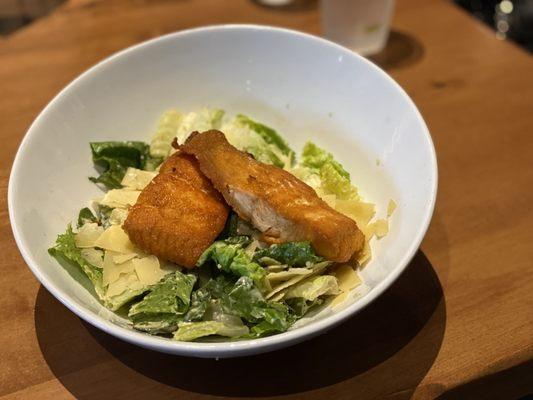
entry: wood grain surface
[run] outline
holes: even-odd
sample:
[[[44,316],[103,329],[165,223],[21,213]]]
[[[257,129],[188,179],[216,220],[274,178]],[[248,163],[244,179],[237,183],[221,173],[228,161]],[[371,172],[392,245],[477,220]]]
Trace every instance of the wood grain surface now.
[[[128,345],[88,326],[54,299],[35,279],[18,253],[9,224],[6,199],[9,171],[19,142],[35,116],[64,85],[92,64],[122,48],[168,32],[213,23],[248,22],[281,25],[320,35],[319,15],[316,3],[288,11],[265,9],[248,0],[75,0],[67,3],[52,14],[0,41],[0,214],[0,399],[132,399],[161,398],[176,399],[233,398],[348,399],[461,398],[516,399],[533,391],[533,132],[533,57],[511,43],[496,40],[494,33],[446,0],[399,0],[387,49],[374,59],[404,87],[423,113],[433,136],[439,161],[439,193],[433,221],[421,248],[404,274],[381,298],[349,321],[314,340],[270,354],[231,360],[200,360],[157,354]]]

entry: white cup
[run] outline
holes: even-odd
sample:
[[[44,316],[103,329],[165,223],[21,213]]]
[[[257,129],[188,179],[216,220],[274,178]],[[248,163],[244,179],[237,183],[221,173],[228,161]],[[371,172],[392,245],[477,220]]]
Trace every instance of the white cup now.
[[[329,39],[353,50],[362,55],[369,55],[377,53],[383,49],[385,45],[389,34],[390,22],[393,13],[394,5],[394,0],[321,0],[322,14],[322,27],[324,36]]]

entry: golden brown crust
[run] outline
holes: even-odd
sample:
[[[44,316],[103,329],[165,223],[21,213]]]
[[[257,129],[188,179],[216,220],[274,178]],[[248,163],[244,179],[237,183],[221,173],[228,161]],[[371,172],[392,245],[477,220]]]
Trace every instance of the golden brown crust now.
[[[309,240],[317,253],[332,261],[343,262],[348,261],[352,255],[362,248],[365,238],[354,221],[333,209],[320,199],[313,189],[288,172],[274,166],[264,164],[257,161],[247,154],[236,149],[228,143],[223,133],[214,130],[205,132],[192,134],[181,148],[181,150],[196,157],[202,171],[222,194],[229,205],[244,219],[250,222],[267,236],[282,242]]]
[[[199,170],[196,160],[190,156],[177,151],[160,167],[160,172],[141,193],[136,204],[132,207],[124,224],[124,228],[133,243],[143,250],[161,258],[192,269],[200,255],[215,239],[224,227],[228,212],[228,208],[221,196],[213,187],[209,181]]]

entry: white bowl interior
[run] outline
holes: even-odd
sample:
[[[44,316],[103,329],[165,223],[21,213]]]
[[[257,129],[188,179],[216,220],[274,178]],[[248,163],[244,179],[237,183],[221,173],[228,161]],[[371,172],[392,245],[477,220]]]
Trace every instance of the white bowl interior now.
[[[99,64],[77,79],[57,96],[32,125],[21,146],[13,168],[9,191],[10,216],[17,242],[29,266],[48,289],[73,311],[96,326],[131,342],[162,351],[201,356],[226,356],[246,354],[277,348],[313,335],[354,313],[382,292],[401,272],[418,247],[431,217],[436,193],[436,162],[432,143],[423,120],[405,93],[384,73],[367,61],[343,48],[318,38],[281,29],[247,26],[227,26],[200,29],[169,35],[125,51]],[[108,140],[149,140],[160,114],[169,108],[191,111],[205,106],[223,108],[229,113],[244,113],[275,128],[286,137],[294,148],[299,149],[309,139],[332,152],[351,174],[353,181],[368,200],[378,205],[378,215],[385,215],[388,199],[394,199],[398,205],[387,237],[373,243],[373,259],[362,272],[370,292],[361,299],[348,301],[346,307],[321,320],[284,334],[243,343],[179,343],[135,332],[115,325],[111,313],[106,310],[47,254],[47,250],[84,204],[102,192],[86,178],[94,175],[88,142]]]

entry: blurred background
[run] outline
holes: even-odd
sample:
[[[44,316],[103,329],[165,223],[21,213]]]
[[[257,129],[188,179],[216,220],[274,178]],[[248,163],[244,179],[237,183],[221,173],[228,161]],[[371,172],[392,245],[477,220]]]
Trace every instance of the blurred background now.
[[[489,26],[494,30],[496,37],[502,40],[511,40],[533,53],[533,0],[448,0],[453,1],[461,8]],[[6,36],[48,14],[67,0],[0,0],[0,35]],[[259,6],[294,9],[308,7],[319,7],[319,2],[315,0],[251,0]],[[331,4],[342,4],[343,9],[359,2],[351,0],[324,1],[326,14],[338,20],[345,12],[337,12]],[[342,37],[347,35],[349,27],[340,27],[336,25],[328,30],[327,21],[323,21],[323,27],[327,36],[339,42],[343,42]],[[385,14],[392,12],[393,0],[373,0],[366,2],[367,7],[376,7],[375,12]],[[343,43],[351,47],[358,47],[361,53],[373,53],[380,47],[378,43],[374,46],[362,43]],[[369,34],[373,30],[379,30],[380,24],[367,24],[364,28]],[[99,1],[114,1],[112,0],[89,0],[84,3],[95,3]],[[354,9],[351,18],[359,14],[359,10]],[[179,0],[150,0],[154,2],[161,1],[181,1]],[[388,31],[380,33],[387,36]],[[384,15],[385,21],[388,15]]]

